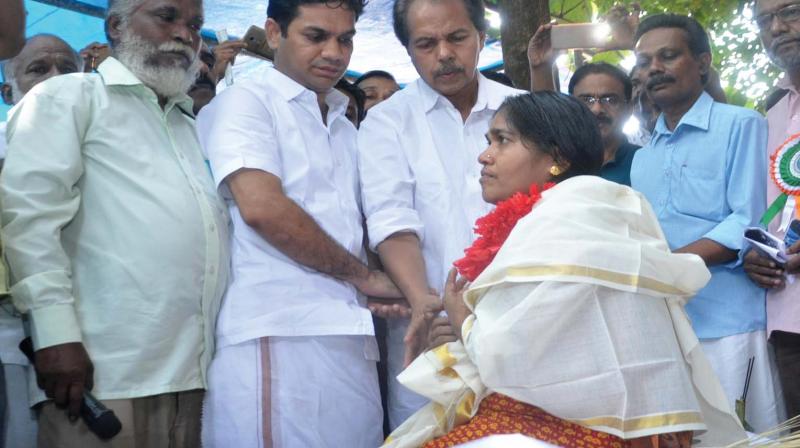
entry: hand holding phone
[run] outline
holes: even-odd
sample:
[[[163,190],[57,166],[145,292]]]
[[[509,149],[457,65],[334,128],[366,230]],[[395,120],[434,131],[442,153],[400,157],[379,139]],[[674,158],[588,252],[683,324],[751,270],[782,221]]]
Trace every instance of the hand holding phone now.
[[[272,61],[274,58],[274,52],[269,46],[267,40],[266,32],[264,29],[257,26],[251,26],[247,31],[242,39],[246,45],[244,49],[247,52],[259,57]]]
[[[745,229],[745,240],[749,242],[755,250],[763,256],[771,259],[780,265],[784,265],[788,260],[785,243],[781,240],[775,237],[763,229],[755,227]]]
[[[562,24],[552,26],[550,32],[550,39],[553,49],[603,49],[607,47],[611,38],[611,29],[608,24],[602,23],[580,23],[576,24]]]

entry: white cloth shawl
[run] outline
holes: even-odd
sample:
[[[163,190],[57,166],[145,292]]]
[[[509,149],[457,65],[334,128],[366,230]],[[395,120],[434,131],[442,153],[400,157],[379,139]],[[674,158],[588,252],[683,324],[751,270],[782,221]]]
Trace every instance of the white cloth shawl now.
[[[684,301],[707,283],[711,275],[698,255],[671,253],[649,204],[634,190],[589,175],[570,179],[545,192],[530,214],[520,220],[494,260],[469,287],[464,299],[473,312],[462,327],[463,340],[438,347],[417,358],[398,378],[405,385],[433,401],[405,422],[387,439],[386,447],[416,447],[468,421],[476,413],[481,399],[494,391],[541,408],[557,417],[627,439],[662,433],[693,430],[703,446],[721,446],[746,438],[730,407],[683,310]]]

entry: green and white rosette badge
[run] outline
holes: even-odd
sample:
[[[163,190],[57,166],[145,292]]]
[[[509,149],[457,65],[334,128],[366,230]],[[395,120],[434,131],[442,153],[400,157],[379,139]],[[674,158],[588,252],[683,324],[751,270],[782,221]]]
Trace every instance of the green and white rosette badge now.
[[[798,202],[797,198],[800,194],[800,133],[793,135],[777,149],[770,157],[770,175],[773,181],[782,193],[769,207],[760,221],[766,227],[780,212],[781,218],[779,230],[785,231],[796,215],[800,218],[797,206]]]

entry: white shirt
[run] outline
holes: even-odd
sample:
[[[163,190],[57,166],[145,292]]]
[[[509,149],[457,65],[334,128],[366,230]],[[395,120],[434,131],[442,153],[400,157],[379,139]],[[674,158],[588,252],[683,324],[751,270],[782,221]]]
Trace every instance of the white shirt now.
[[[27,365],[28,361],[18,348],[18,344],[25,336],[21,318],[11,302],[10,298],[0,298],[0,361],[3,364],[10,364]],[[0,159],[4,159],[6,151],[6,122],[0,122]]]
[[[325,127],[315,93],[273,68],[267,68],[263,78],[241,82],[225,90],[201,111],[198,120],[200,140],[208,155],[216,183],[227,201],[234,225],[232,249],[233,281],[225,297],[218,322],[218,343],[222,346],[270,336],[370,335],[374,333],[370,312],[360,303],[354,286],[298,264],[270,244],[244,221],[224,181],[232,173],[243,168],[263,170],[280,178],[285,194],[305,211],[338,243],[355,256],[362,255],[362,220],[360,211],[356,159],[356,128],[344,117],[348,98],[337,91],[331,91],[326,98],[329,110]]]
[[[101,399],[126,399],[206,387],[206,370],[214,350],[214,324],[228,275],[228,217],[201,154],[191,113],[191,100],[186,94],[160,108],[157,96],[114,58],[108,58],[98,68],[99,74],[73,74],[54,77],[35,86],[12,111],[8,125],[9,149],[0,180],[4,251],[10,267],[13,300],[20,311],[29,314],[34,345],[37,349],[70,342],[83,342],[94,365],[94,394]]]
[[[420,79],[371,109],[359,132],[359,163],[364,213],[366,217],[371,249],[393,234],[402,231],[414,231],[420,238],[430,287],[443,291],[446,276],[454,261],[462,257],[465,250],[473,241],[473,228],[476,220],[490,211],[493,206],[483,201],[479,182],[481,166],[477,158],[487,146],[485,138],[492,116],[507,96],[526,93],[489,80],[480,75],[477,101],[466,121],[450,102]]]

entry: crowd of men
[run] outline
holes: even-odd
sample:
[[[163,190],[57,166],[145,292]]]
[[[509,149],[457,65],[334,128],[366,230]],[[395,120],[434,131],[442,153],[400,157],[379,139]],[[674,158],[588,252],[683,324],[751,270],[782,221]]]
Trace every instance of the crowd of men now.
[[[14,106],[0,138],[5,159],[0,178],[2,241],[11,286],[0,310],[0,357],[5,375],[2,446],[84,447],[374,447],[426,402],[394,379],[423,350],[460,337],[442,316],[440,295],[449,269],[473,240],[473,223],[492,208],[481,197],[479,154],[484,150],[489,121],[505,98],[525,91],[484,77],[477,68],[487,29],[482,0],[395,0],[393,26],[420,78],[401,89],[390,73],[373,70],[352,82],[342,79],[352,56],[355,25],[365,6],[363,0],[269,0],[265,30],[275,58],[257,79],[238,81],[217,94],[217,85],[245,44],[235,40],[210,48],[202,42],[202,0],[110,0],[105,26],[109,45],[93,43],[79,53],[57,36],[9,37],[11,14],[0,16],[3,101]],[[713,68],[708,34],[694,19],[680,15],[622,16],[637,63],[630,74],[605,62],[582,65],[572,76],[567,89],[595,115],[606,154],[601,176],[642,192],[653,207],[672,251],[700,255],[713,274],[710,282],[685,308],[732,407],[749,380],[745,417],[756,433],[800,412],[800,286],[786,278],[800,271],[800,243],[790,246],[788,263],[780,265],[742,243],[745,229],[757,225],[768,206],[781,192],[768,175],[768,155],[800,129],[800,0],[756,0],[754,14],[765,52],[784,73],[766,115],[724,103]],[[534,34],[528,50],[532,90],[554,90],[550,24]],[[102,442],[79,418],[84,392],[89,390],[122,421],[121,433]],[[27,335],[32,338],[35,369],[16,347]],[[376,339],[374,318],[385,328],[383,360]],[[622,131],[632,114],[641,126],[630,138]],[[777,220],[767,230],[782,240],[786,229]],[[385,364],[386,390],[379,388],[378,360]]]

